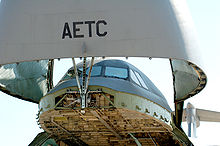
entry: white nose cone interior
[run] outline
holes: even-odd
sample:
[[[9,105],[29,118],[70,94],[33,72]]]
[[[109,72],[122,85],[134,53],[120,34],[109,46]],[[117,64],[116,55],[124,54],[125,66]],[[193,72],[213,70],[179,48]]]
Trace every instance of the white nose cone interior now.
[[[173,67],[174,79],[175,83],[174,86],[178,100],[183,100],[197,93],[203,88],[206,82],[206,76],[200,68],[199,59],[191,21],[186,5],[185,0],[163,0],[159,1],[151,0],[110,0],[85,0],[81,1],[75,0],[66,0],[62,1],[58,0],[21,0],[17,1],[11,0],[2,0],[0,7],[0,65],[28,61],[59,58],[67,58],[88,56],[107,57],[146,57],[167,58],[172,59],[171,64]],[[182,84],[182,77],[187,77],[187,84]],[[174,60],[176,59],[180,60],[180,62]]]
[[[195,57],[195,44],[191,29],[191,20],[186,17],[187,12],[185,8],[177,2],[170,1],[140,0],[135,1],[129,0],[119,0],[115,1],[103,0],[86,0],[82,1],[74,0],[67,0],[63,1],[57,0],[22,0],[18,1],[10,0],[3,0],[0,10],[0,64],[5,64],[24,61],[69,57],[83,57],[85,52],[87,56],[111,56],[156,57],[182,59],[193,62],[198,57]]]

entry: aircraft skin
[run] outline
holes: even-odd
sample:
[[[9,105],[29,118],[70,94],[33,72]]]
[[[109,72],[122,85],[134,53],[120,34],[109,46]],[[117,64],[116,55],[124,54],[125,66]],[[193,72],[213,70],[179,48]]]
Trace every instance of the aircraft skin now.
[[[41,99],[39,103],[39,123],[44,130],[49,134],[51,138],[55,139],[59,145],[74,143],[78,145],[192,145],[185,134],[173,125],[171,110],[164,96],[150,80],[150,79],[134,66],[124,61],[118,60],[105,60],[94,64],[91,74],[91,78],[89,84],[89,88],[86,108],[81,108],[80,94],[77,86],[77,82],[74,73],[73,68],[70,69],[56,86]],[[82,70],[78,64],[78,71]],[[81,82],[82,78],[79,79]]]

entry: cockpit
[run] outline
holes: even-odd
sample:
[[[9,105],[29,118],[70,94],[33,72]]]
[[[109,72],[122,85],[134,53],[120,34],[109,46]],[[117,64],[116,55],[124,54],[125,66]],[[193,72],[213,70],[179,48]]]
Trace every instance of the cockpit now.
[[[108,62],[104,61],[100,62],[96,64],[92,67],[91,76],[92,77],[98,77],[113,78],[125,80],[129,81],[143,88],[148,89],[147,81],[140,75],[137,70],[133,69],[132,69],[126,64],[123,65],[121,62],[117,62],[117,60],[113,60],[116,61],[116,64],[108,64]],[[70,68],[68,71],[61,80],[60,82],[71,79],[74,79],[75,77],[75,73],[73,68]],[[79,78],[82,78],[83,67],[77,67],[79,76]],[[86,71],[86,75],[88,76],[90,67],[89,69],[89,66]],[[103,63],[104,62],[106,63]]]
[[[120,60],[103,60],[98,62],[97,62],[93,65],[91,73],[91,78],[89,82],[90,88],[92,90],[97,87],[102,90],[105,89],[109,89],[113,91],[120,91],[118,92],[129,94],[136,95],[147,98],[150,100],[155,102],[170,110],[170,109],[164,96],[148,77],[142,72],[130,63]],[[77,84],[75,72],[73,67],[67,71],[67,72],[54,89],[53,89],[47,94],[51,94],[62,89],[65,89],[78,86]],[[83,71],[82,64],[77,64],[77,69],[80,83],[82,81],[83,73]],[[87,63],[86,75],[88,76],[90,68],[89,67],[90,62],[89,64],[87,61],[86,65]]]
[[[102,76],[102,66],[94,66],[92,69],[91,73],[91,77],[95,77]],[[63,81],[71,79],[74,79],[76,77],[75,74],[73,67],[72,69],[71,67],[61,80],[60,82]],[[83,69],[81,68],[77,68],[78,70],[77,69],[79,77],[81,78],[82,76]],[[89,70],[89,68],[87,68],[86,73],[87,77],[88,76]]]

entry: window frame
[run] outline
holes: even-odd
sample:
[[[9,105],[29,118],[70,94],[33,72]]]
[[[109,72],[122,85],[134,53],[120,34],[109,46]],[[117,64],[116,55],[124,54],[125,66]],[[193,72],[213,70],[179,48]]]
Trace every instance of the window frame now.
[[[129,72],[127,68],[118,67],[110,66],[105,66],[104,73],[103,72],[104,77],[113,78],[121,79],[126,80],[129,78]],[[117,76],[114,76],[106,75],[107,71],[107,68],[113,68],[126,70],[127,75],[126,78]]]
[[[103,66],[93,66],[92,69],[91,73],[91,77],[97,77],[102,76],[102,74]],[[100,67],[100,71],[99,75],[92,75],[92,72],[94,68],[97,68]],[[89,66],[86,70],[86,74],[88,77],[89,69],[90,68]],[[88,71],[88,72],[87,73],[87,71]]]
[[[149,90],[149,89],[146,83],[144,82],[144,80],[141,75],[136,71],[131,69],[129,70],[133,72],[137,80],[138,80],[139,84],[138,84],[132,79],[132,77],[131,77],[131,73],[130,73],[130,77],[132,81],[139,86],[143,88]],[[140,80],[142,80],[140,81]],[[143,85],[143,84],[145,84]],[[142,81],[142,82],[141,82]],[[145,86],[144,86],[145,85]]]
[[[130,77],[133,82],[138,85],[141,86],[140,82],[137,77],[135,73],[132,69],[130,69]],[[135,79],[136,79],[136,81],[132,78],[132,74],[133,74]],[[136,82],[137,81],[137,82]]]

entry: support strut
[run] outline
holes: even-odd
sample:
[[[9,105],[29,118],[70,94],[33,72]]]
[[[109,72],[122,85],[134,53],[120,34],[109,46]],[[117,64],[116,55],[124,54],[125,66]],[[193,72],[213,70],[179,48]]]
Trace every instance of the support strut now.
[[[93,56],[90,62],[90,68],[88,73],[88,77],[87,75],[86,72],[87,66],[86,61],[87,57],[85,56],[83,59],[83,66],[82,81],[82,85],[81,87],[80,83],[77,67],[75,61],[75,60],[76,59],[72,58],[74,66],[74,70],[75,74],[78,87],[80,93],[81,103],[81,108],[86,108],[87,106],[87,102],[88,88],[91,75],[91,73],[94,61],[94,57]],[[86,81],[86,76],[87,76],[87,80]]]

